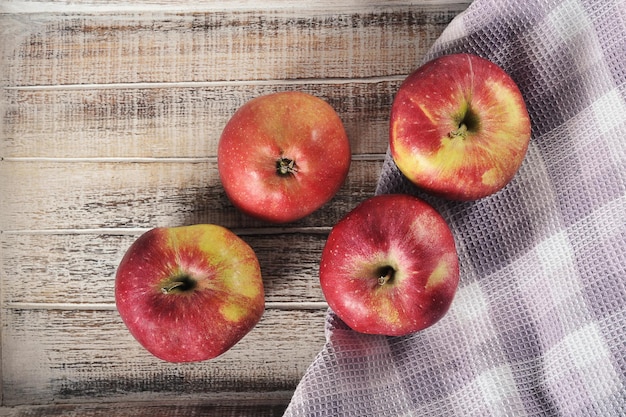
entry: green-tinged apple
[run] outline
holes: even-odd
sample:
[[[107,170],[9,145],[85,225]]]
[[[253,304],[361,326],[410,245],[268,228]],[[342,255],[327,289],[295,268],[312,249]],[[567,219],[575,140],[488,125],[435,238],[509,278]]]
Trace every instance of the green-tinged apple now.
[[[321,256],[319,273],[321,288],[330,308],[353,330],[363,333],[393,336],[402,336],[422,330],[432,325],[444,316],[452,303],[459,281],[459,264],[453,234],[443,217],[431,206],[419,198],[402,194],[374,196],[364,201],[345,216],[331,230]]]
[[[226,194],[234,206],[250,216],[274,223],[285,223],[295,221],[312,213],[328,202],[339,190],[348,173],[351,160],[350,145],[342,122],[333,108],[322,99],[303,92],[287,91],[257,97],[247,102],[234,113],[223,130],[218,146],[218,172]]]
[[[264,291],[259,263],[253,249],[232,231],[218,225],[203,224],[168,228],[164,227],[152,229],[141,235],[130,247],[122,259],[117,271],[115,283],[115,301],[120,315],[130,332],[142,346],[155,356],[168,362],[195,362],[215,358],[228,350],[257,325],[264,311]]]
[[[440,57],[426,63],[407,77],[399,88],[393,102],[390,118],[390,152],[400,171],[414,184],[433,194],[453,200],[474,200],[488,196],[500,190],[510,182],[520,167],[528,149],[531,133],[530,119],[520,90],[511,77],[501,68],[488,60],[472,54],[453,54]]]

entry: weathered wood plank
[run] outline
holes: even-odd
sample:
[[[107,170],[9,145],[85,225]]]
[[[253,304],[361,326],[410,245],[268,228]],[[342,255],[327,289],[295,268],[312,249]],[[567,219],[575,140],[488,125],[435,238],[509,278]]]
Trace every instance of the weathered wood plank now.
[[[33,14],[14,19],[15,33],[24,25],[29,30],[22,36],[16,36],[11,46],[6,46],[6,62],[1,81],[10,86],[160,82],[188,82],[226,80],[271,80],[329,78],[355,78],[404,75],[414,69],[422,56],[455,15],[467,5],[461,4],[441,7],[418,5],[356,9],[344,11],[317,9],[277,9],[273,11],[222,11],[183,13],[145,12],[138,16],[131,14]]]
[[[0,193],[3,197],[0,203],[0,228],[6,231],[47,229],[122,228],[168,226],[202,223],[213,223],[232,228],[267,226],[261,222],[247,217],[234,208],[226,196],[220,183],[215,160],[206,161],[129,163],[87,162],[3,161],[0,165]],[[354,160],[345,184],[331,201],[315,213],[288,226],[330,226],[361,201],[374,194],[376,181],[382,166],[382,160],[367,161]]]
[[[69,404],[38,406],[20,406],[12,408],[0,408],[0,416],[7,417],[103,417],[122,416],[145,417],[188,417],[192,416],[215,417],[279,417],[283,415],[289,400],[267,402],[260,400],[252,402],[244,398],[240,398],[228,404],[219,404],[205,403],[198,401],[173,401],[168,404],[158,402],[116,403]]]
[[[75,234],[0,234],[0,249],[4,254],[4,261],[0,268],[0,272],[5,279],[2,286],[2,302],[4,306],[20,303],[67,304],[94,304],[100,303],[114,304],[114,278],[118,264],[128,247],[139,236],[139,232],[128,234],[103,234],[97,233]],[[303,303],[324,301],[318,281],[319,258],[326,239],[326,233],[286,233],[270,235],[245,235],[241,237],[255,250],[261,266],[267,302],[272,303],[278,302],[297,303]]]
[[[184,11],[201,10],[271,10],[289,8],[312,10],[316,9],[327,10],[353,10],[356,5],[352,2],[339,2],[332,0],[319,0],[313,4],[303,3],[299,0],[265,0],[261,3],[255,0],[135,0],[131,2],[118,0],[74,0],[70,3],[65,0],[4,0],[3,4],[4,10],[10,13],[73,12],[79,11],[118,12],[133,10],[141,11],[158,10],[180,10]],[[472,0],[384,0],[383,4],[387,7],[397,7],[409,5],[431,5],[442,7],[449,5],[468,5]],[[373,7],[381,8],[381,0],[359,0],[357,5],[359,10]]]
[[[310,311],[289,311],[267,310],[258,325],[229,351],[214,360],[189,364],[171,364],[153,357],[138,345],[126,329],[116,311],[69,311],[4,309],[2,313],[3,331],[2,345],[3,357],[4,405],[40,404],[69,401],[128,401],[142,399],[160,400],[190,398],[217,400],[226,398],[228,393],[247,392],[255,393],[289,392],[294,389],[302,375],[324,343],[324,310]]]
[[[201,85],[188,87],[107,88],[73,89],[15,89],[5,91],[6,105],[4,115],[4,139],[0,144],[0,154],[6,158],[17,157],[198,157],[215,156],[220,135],[228,120],[240,106],[254,97],[279,91],[292,90],[304,91],[324,99],[335,108],[344,123],[354,154],[368,154],[385,153],[388,142],[388,119],[392,101],[400,81],[375,80],[366,82],[321,83],[233,84]]]

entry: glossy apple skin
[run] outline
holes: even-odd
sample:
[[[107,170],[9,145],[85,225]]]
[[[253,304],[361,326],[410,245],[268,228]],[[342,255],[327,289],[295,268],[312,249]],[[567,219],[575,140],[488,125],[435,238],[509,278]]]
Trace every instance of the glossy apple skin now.
[[[155,228],[141,235],[130,247],[119,264],[115,282],[115,296],[118,312],[131,333],[143,347],[155,356],[168,362],[194,362],[215,358],[228,350],[249,332],[259,321],[264,311],[264,291],[259,263],[254,252],[243,240],[227,229],[216,225],[195,225],[170,228]],[[194,286],[175,286],[177,282],[184,279],[196,281]]]
[[[364,201],[337,223],[331,231],[322,253],[319,272],[321,288],[330,308],[353,330],[363,333],[393,336],[401,336],[413,333],[431,326],[445,315],[453,300],[459,281],[459,264],[453,235],[446,222],[437,211],[421,199],[407,195],[396,194],[376,196]],[[386,281],[380,279],[390,268],[396,272]]]
[[[498,191],[510,182],[520,167],[526,154],[531,134],[530,119],[520,90],[508,74],[498,66],[487,60],[472,54],[454,54],[440,57],[425,64],[407,77],[401,85],[393,102],[390,118],[390,152],[400,171],[414,184],[436,195],[454,200],[473,200],[485,197]],[[461,127],[464,123],[467,130]]]
[[[351,160],[350,145],[343,124],[334,109],[322,99],[302,92],[290,91],[270,94],[252,99],[239,108],[224,127],[218,146],[218,169],[221,181],[228,197],[236,207],[248,215],[273,223],[287,223],[303,218],[323,206],[338,192],[348,173]],[[278,173],[276,164],[281,160],[294,162],[291,170],[288,166],[289,162],[285,162],[286,173]]]

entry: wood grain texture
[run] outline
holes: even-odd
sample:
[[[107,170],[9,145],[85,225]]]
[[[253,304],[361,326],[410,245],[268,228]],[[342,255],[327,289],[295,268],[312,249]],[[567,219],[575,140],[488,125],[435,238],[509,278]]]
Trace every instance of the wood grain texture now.
[[[91,10],[102,12],[106,10],[117,12],[125,12],[129,10],[152,11],[164,9],[168,11],[172,9],[185,11],[200,10],[208,11],[213,10],[252,10],[259,11],[281,9],[302,9],[304,4],[298,0],[265,0],[261,3],[255,0],[197,0],[192,2],[176,0],[133,0],[132,2],[116,0],[4,0],[3,9],[12,14],[71,11],[85,12]],[[316,10],[362,10],[370,8],[393,7],[398,7],[410,5],[414,6],[418,5],[423,6],[431,5],[440,8],[462,7],[470,4],[472,0],[387,0],[383,2],[379,0],[348,0],[341,2],[330,0],[319,0],[313,4],[304,5],[309,12]]]
[[[215,1],[141,0],[130,2],[102,0],[5,0],[0,6],[0,189],[0,319],[1,343],[0,416],[230,415],[281,416],[297,383],[324,343],[324,321],[327,308],[317,280],[319,258],[329,229],[354,206],[374,193],[387,145],[389,110],[396,90],[406,75],[420,64],[424,54],[453,18],[469,4],[470,0],[321,1],[309,4],[293,0],[219,0]],[[216,360],[195,364],[167,364],[152,357],[133,340],[115,310],[113,289],[116,266],[131,242],[150,227],[214,222],[233,229],[254,248],[261,264],[268,307],[259,325],[230,351]],[[283,90],[303,90],[327,100],[340,114],[352,145],[353,160],[348,179],[335,198],[313,215],[289,225],[270,225],[239,214],[225,196],[216,168],[216,149],[223,126],[238,107],[255,96]]]
[[[6,180],[0,185],[0,193],[12,197],[2,202],[2,221],[0,225],[4,231],[97,228],[125,228],[167,226],[202,223],[215,223],[230,228],[272,226],[245,216],[230,204],[219,179],[216,160],[208,160],[187,162],[87,162],[5,161],[0,168],[0,176]],[[382,161],[354,160],[351,165],[348,177],[336,196],[320,210],[290,226],[330,226],[366,197],[373,195],[377,178],[382,167]]]
[[[26,303],[82,305],[87,304],[114,304],[114,280],[116,269],[124,253],[141,232],[132,232],[122,234],[93,232],[76,234],[0,234],[0,247],[6,258],[0,270],[4,277],[13,277],[19,281],[19,285],[15,285],[9,280],[3,285],[3,298],[5,305]],[[323,230],[311,233],[304,231],[295,233],[254,234],[241,236],[254,250],[260,261],[267,303],[304,303],[324,301],[318,281],[318,262],[327,234]]]
[[[259,393],[288,392],[294,389],[303,373],[322,347],[324,340],[324,311],[287,311],[267,310],[258,325],[236,345],[223,355],[213,360],[189,364],[176,364],[160,361],[141,348],[128,332],[115,311],[22,310],[5,309],[2,313],[13,325],[3,332],[3,355],[4,401],[5,405],[42,404],[53,401],[118,400],[155,400],[176,399],[182,396],[202,398],[206,400],[218,400],[238,392],[254,392]]]
[[[13,86],[216,81],[356,78],[398,75],[405,75],[414,69],[427,49],[459,10],[439,9],[419,5],[346,11],[320,10],[305,14],[300,10],[281,9],[260,13],[253,11],[219,11],[200,13],[144,14],[140,16],[111,14],[62,16],[32,15],[17,21],[14,25],[23,25],[26,18],[31,31],[23,36],[6,55],[7,62],[2,78]]]
[[[109,417],[117,415],[139,417],[192,417],[196,416],[209,417],[232,417],[236,416],[259,417],[278,417],[282,416],[286,408],[285,400],[271,402],[264,399],[253,401],[242,399],[236,402],[221,404],[213,404],[197,401],[172,401],[168,403],[158,402],[148,402],[139,404],[133,403],[104,403],[39,406],[22,406],[11,408],[0,408],[0,416],[7,417]]]
[[[343,122],[354,154],[382,154],[387,148],[389,108],[401,80],[374,79],[365,81],[332,83],[289,83],[257,84],[221,83],[183,87],[147,86],[140,88],[114,88],[108,87],[36,89],[12,89],[6,91],[6,102],[4,140],[0,145],[0,150],[5,158],[41,157],[54,158],[83,158],[114,157],[121,158],[204,157],[215,156],[220,135],[228,120],[240,106],[254,97],[280,91],[298,90],[320,97],[335,108]]]

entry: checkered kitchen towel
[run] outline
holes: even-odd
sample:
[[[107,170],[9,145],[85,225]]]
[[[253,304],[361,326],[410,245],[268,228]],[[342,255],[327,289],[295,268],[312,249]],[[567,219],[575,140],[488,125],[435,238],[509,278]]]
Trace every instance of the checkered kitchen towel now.
[[[358,334],[350,330],[329,310],[326,325],[327,342],[304,376],[286,412],[290,416],[626,416],[626,3],[622,0],[477,0],[451,23],[425,59],[449,53],[466,52],[476,53],[502,66],[519,85],[527,103],[533,126],[531,145],[521,171],[503,191],[477,202],[460,203],[425,197],[448,221],[457,240],[461,266],[461,284],[448,314],[434,326],[409,337],[391,338]],[[387,157],[376,193],[406,192],[426,197],[409,185]]]

